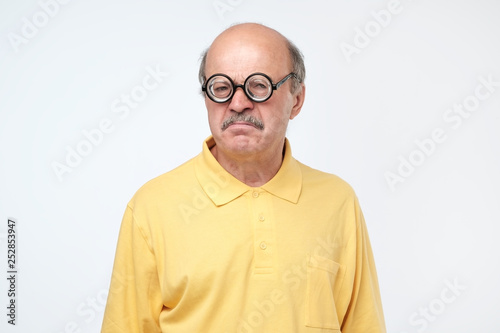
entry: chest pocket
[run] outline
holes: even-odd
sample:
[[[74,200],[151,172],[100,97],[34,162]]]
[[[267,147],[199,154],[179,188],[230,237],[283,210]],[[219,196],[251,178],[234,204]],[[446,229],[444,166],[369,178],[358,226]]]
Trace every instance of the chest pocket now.
[[[308,261],[307,272],[307,283],[305,303],[305,322],[307,327],[327,329],[340,333],[340,327],[335,300],[338,298],[345,270],[343,266],[329,259],[318,256],[310,256]]]

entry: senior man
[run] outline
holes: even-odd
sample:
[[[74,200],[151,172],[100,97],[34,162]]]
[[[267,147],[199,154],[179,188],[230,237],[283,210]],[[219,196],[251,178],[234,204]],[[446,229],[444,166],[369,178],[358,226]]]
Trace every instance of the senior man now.
[[[200,155],[145,184],[128,203],[121,227],[109,295],[102,328],[102,333],[145,332],[322,332],[371,333],[386,332],[377,278],[370,243],[358,201],[351,187],[336,176],[315,170],[292,158],[290,143],[285,136],[288,122],[300,113],[305,97],[305,71],[301,53],[290,41],[276,31],[262,25],[248,23],[233,26],[219,35],[202,58],[200,76],[212,135],[204,142]]]

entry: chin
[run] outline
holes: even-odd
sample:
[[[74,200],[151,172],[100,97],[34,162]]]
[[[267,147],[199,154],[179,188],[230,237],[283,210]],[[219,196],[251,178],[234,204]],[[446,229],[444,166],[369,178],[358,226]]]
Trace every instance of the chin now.
[[[259,144],[250,138],[238,136],[235,136],[230,142],[226,142],[225,146],[227,150],[232,152],[235,153],[253,153],[258,152],[260,148],[261,148]]]

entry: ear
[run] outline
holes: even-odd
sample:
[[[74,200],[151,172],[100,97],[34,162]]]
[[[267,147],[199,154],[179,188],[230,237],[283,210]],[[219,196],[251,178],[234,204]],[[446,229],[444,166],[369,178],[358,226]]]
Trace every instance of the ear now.
[[[301,86],[298,92],[294,93],[294,104],[291,111],[290,118],[288,119],[292,119],[296,117],[300,112],[305,99],[305,91],[306,91],[304,83],[301,83]]]

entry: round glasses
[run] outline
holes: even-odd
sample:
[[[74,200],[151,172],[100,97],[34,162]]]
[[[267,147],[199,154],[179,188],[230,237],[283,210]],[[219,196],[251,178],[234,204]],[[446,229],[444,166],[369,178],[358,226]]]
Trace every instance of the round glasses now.
[[[273,84],[271,78],[265,74],[261,73],[254,73],[247,77],[247,78],[242,85],[235,85],[231,78],[227,75],[218,73],[213,75],[203,84],[202,89],[213,102],[220,103],[224,103],[230,100],[234,95],[237,88],[241,87],[248,98],[253,101],[259,103],[266,101],[271,97],[274,90],[276,90],[291,77],[298,79],[296,74],[292,72],[275,84]]]

